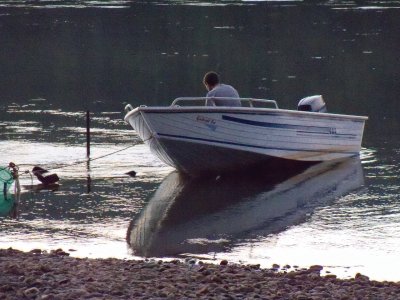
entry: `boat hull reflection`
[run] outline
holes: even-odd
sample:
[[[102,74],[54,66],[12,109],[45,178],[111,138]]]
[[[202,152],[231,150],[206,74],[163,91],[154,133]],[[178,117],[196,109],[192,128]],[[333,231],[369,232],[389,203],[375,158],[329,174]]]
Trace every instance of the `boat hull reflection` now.
[[[305,221],[308,215],[317,207],[328,205],[334,200],[360,187],[364,181],[363,172],[359,157],[337,162],[322,163],[300,170],[296,170],[295,174],[271,174],[263,179],[230,177],[209,180],[188,178],[174,172],[167,176],[137,219],[131,221],[127,235],[127,240],[135,255],[150,257],[178,256],[185,253],[202,254],[227,250],[231,246],[241,241],[282,231],[291,226]]]

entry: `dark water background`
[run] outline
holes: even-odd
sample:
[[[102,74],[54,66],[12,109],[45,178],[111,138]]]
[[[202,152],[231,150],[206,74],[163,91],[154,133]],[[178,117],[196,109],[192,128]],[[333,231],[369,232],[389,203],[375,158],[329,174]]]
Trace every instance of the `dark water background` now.
[[[274,262],[304,265],[318,263],[330,266],[339,273],[347,269],[364,271],[377,278],[400,279],[400,273],[381,267],[394,261],[400,245],[399,218],[399,114],[400,74],[399,51],[400,1],[222,1],[218,3],[191,1],[0,1],[0,166],[14,160],[24,171],[37,164],[54,170],[63,179],[55,191],[33,191],[28,186],[34,183],[27,174],[22,177],[23,193],[12,211],[3,198],[3,212],[0,217],[0,247],[12,246],[24,249],[61,247],[75,249],[78,256],[116,257],[197,255],[209,260],[224,257],[237,261],[262,263],[267,266]],[[299,172],[260,182],[216,182],[187,183],[169,174],[172,170],[153,157],[131,129],[123,121],[124,104],[168,105],[175,97],[205,95],[202,78],[207,70],[218,70],[224,81],[235,86],[243,97],[276,99],[282,108],[295,109],[299,98],[322,93],[330,112],[370,116],[365,131],[360,163],[362,177],[356,164],[328,167],[312,175]],[[84,110],[92,111],[93,144],[92,157],[98,157],[131,145],[130,149],[92,162],[88,169],[86,164],[72,164],[85,159]],[[264,214],[257,217],[257,224],[240,223],[242,230],[228,231],[226,224],[216,223],[214,232],[199,230],[212,220],[227,219],[234,223],[236,214],[246,215],[256,203]],[[197,214],[183,205],[187,201],[193,207],[206,198],[226,204],[216,207],[197,207]],[[138,238],[140,225],[154,226],[156,234],[146,239]],[[302,209],[262,205],[285,200]],[[141,216],[150,214],[166,221],[156,223],[143,223]],[[150,251],[161,242],[169,248],[157,253]],[[131,169],[138,172],[136,179],[123,175]],[[298,189],[294,183],[300,180],[307,189]],[[188,233],[186,228],[200,228]],[[310,189],[314,194],[303,194]]]

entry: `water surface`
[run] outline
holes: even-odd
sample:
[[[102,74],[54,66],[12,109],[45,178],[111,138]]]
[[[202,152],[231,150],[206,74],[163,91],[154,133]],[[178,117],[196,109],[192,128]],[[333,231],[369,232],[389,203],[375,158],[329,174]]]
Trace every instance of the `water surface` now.
[[[304,266],[318,263],[344,278],[362,272],[375,279],[400,280],[397,256],[400,243],[399,224],[399,138],[398,104],[400,68],[397,56],[399,42],[400,2],[366,1],[361,5],[351,1],[323,1],[310,4],[299,1],[225,1],[218,4],[202,1],[0,1],[0,66],[0,166],[15,161],[22,172],[38,165],[58,174],[61,179],[58,186],[41,190],[36,178],[24,173],[21,178],[22,194],[0,198],[0,246],[29,250],[33,248],[74,250],[72,255],[95,257],[194,257],[215,262],[223,258],[236,262],[260,263],[267,268],[274,263]],[[360,158],[337,164],[325,164],[281,174],[273,173],[257,178],[211,178],[199,181],[183,178],[153,156],[123,120],[124,104],[168,105],[175,97],[205,95],[201,77],[208,69],[220,72],[224,81],[235,86],[244,97],[276,99],[282,108],[294,109],[301,97],[322,93],[330,112],[368,116]],[[92,158],[98,158],[86,164],[85,110],[92,111]],[[134,178],[125,174],[133,170],[138,173]],[[126,148],[114,155],[103,156]]]

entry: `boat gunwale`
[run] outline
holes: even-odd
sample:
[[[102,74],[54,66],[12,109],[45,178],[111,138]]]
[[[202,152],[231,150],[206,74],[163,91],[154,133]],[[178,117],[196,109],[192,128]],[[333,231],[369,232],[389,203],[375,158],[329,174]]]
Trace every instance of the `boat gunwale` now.
[[[231,113],[254,114],[261,114],[265,113],[277,115],[281,114],[284,115],[306,116],[323,118],[346,119],[350,119],[360,121],[364,121],[368,120],[368,116],[361,116],[329,113],[313,112],[302,111],[274,108],[234,107],[198,106],[154,106],[150,107],[146,106],[139,106],[125,115],[124,120],[128,122],[128,119],[133,115],[141,112],[160,113]]]

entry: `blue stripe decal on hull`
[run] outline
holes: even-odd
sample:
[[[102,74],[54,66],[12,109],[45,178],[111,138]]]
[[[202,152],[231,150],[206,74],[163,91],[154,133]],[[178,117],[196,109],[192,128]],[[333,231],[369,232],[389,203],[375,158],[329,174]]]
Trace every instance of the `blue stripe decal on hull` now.
[[[190,114],[194,113],[199,114],[197,113],[218,114],[225,113],[241,115],[260,115],[264,116],[268,115],[273,116],[285,116],[294,112],[300,112],[298,111],[292,111],[288,110],[283,112],[278,108],[277,112],[267,111],[269,112],[263,111],[256,112],[252,111],[233,111],[230,107],[229,111],[223,110],[224,111],[218,110],[207,111],[201,110],[195,110],[167,111],[164,109],[157,111],[144,111],[144,113],[149,114]],[[321,113],[320,118],[332,120],[342,120],[344,116],[348,121],[360,123],[364,123],[366,119],[362,119],[362,116],[342,115],[329,114]],[[305,115],[308,113],[303,111],[302,114]],[[316,115],[314,112],[313,114],[314,118]]]
[[[265,149],[277,150],[292,151],[316,152],[327,153],[344,153],[354,155],[358,155],[359,153],[358,152],[342,151],[339,152],[335,151],[320,150],[304,149],[295,149],[285,148],[269,147],[253,145],[230,142],[214,140],[184,136],[159,133],[157,134],[162,137],[167,137],[176,138],[195,141],[202,141],[223,144],[241,146],[252,148]]]
[[[299,131],[303,133],[319,134],[323,134],[343,136],[349,136],[354,137],[357,135],[351,134],[336,134],[336,128],[328,127],[309,126],[274,123],[257,121],[244,119],[223,115],[222,114],[222,119],[228,121],[249,125],[257,126],[262,127],[291,129]]]

